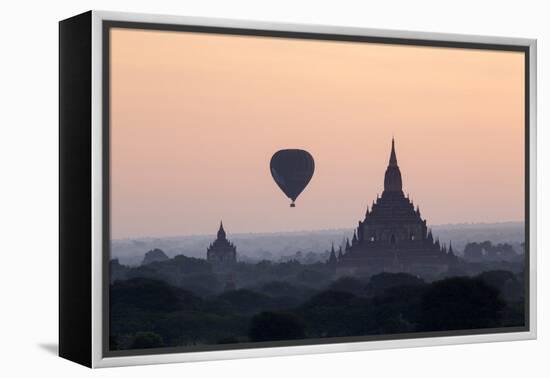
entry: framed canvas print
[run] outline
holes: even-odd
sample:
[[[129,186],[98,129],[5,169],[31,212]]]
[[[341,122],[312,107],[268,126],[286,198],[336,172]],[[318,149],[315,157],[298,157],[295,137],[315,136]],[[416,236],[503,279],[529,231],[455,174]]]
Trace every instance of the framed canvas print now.
[[[528,39],[443,34],[91,11],[60,22],[60,355],[86,366],[97,367],[525,339],[536,337],[536,150],[536,41]]]

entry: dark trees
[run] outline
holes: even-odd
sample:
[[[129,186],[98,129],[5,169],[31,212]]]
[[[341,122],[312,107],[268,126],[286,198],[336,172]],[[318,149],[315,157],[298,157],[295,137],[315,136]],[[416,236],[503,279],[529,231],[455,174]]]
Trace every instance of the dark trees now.
[[[374,295],[382,293],[386,290],[394,287],[415,286],[424,284],[424,280],[413,275],[406,273],[392,273],[384,272],[372,276],[369,282],[366,287],[368,294]]]
[[[421,304],[418,328],[419,331],[440,331],[466,329],[478,329],[498,326],[505,303],[500,299],[498,290],[479,279],[475,279],[463,277],[456,277],[443,280],[432,283],[423,295]]]
[[[262,312],[251,319],[249,334],[250,341],[256,342],[265,341],[288,340],[300,339],[305,337],[305,330],[304,325],[300,319],[295,314],[283,312]]]

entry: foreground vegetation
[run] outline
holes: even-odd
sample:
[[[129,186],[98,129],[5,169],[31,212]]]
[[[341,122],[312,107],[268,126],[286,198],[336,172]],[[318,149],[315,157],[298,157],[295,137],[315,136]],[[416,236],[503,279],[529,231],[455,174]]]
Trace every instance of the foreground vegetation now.
[[[448,277],[427,283],[419,277],[403,273],[383,273],[370,277],[335,277],[325,264],[305,265],[291,262],[280,264],[239,264],[231,274],[214,272],[204,260],[186,258],[182,256],[168,263],[157,263],[128,270],[116,265],[110,293],[111,330],[110,349],[140,349],[161,347],[188,346],[351,336],[377,335],[519,326],[524,325],[524,295],[522,274],[503,270],[488,271],[471,277],[464,276]],[[228,277],[239,279],[237,288],[227,285]]]

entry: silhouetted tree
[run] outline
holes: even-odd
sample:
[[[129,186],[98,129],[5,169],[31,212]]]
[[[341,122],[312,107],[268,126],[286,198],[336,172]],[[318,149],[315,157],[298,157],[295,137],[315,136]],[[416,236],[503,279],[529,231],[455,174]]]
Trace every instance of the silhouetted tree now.
[[[114,259],[110,260],[110,282],[112,283],[118,280],[123,280],[127,278],[126,275],[131,268],[128,267],[120,264],[119,259]]]
[[[423,296],[419,320],[419,331],[435,331],[484,328],[498,326],[504,304],[500,298],[498,290],[488,285],[481,280],[463,277],[456,277],[432,283]]]
[[[276,297],[285,296],[299,296],[304,295],[304,291],[310,291],[302,287],[298,287],[291,284],[287,282],[279,281],[272,281],[265,284],[258,288],[259,291],[265,294]]]
[[[481,273],[476,277],[484,282],[500,291],[502,299],[509,301],[515,301],[522,298],[524,289],[516,277],[512,272],[503,270],[495,270]]]
[[[423,285],[402,286],[398,286],[384,290],[384,292],[374,297],[371,304],[374,315],[374,334],[402,333],[416,331],[423,295],[429,285],[421,284]]]
[[[365,284],[356,278],[352,277],[342,277],[335,281],[329,286],[329,290],[335,291],[339,291],[348,292],[353,294],[357,296],[361,296],[365,295],[366,290],[365,289]]]
[[[406,286],[424,285],[424,280],[420,278],[407,273],[392,273],[384,272],[372,276],[369,282],[366,287],[368,293],[372,295],[379,294],[383,293],[384,290],[395,287]]]
[[[111,286],[110,295],[111,304],[112,308],[137,308],[152,311],[173,311],[186,308],[195,308],[201,304],[201,299],[190,292],[185,290],[173,287],[162,281],[143,278],[136,278],[124,281],[117,281]]]
[[[240,290],[229,291],[222,294],[217,297],[217,301],[229,311],[237,313],[256,313],[269,308],[271,303],[271,299],[265,295],[246,289],[238,289]]]
[[[254,342],[264,341],[287,340],[300,339],[305,337],[304,325],[300,319],[295,315],[291,313],[279,312],[263,312],[251,318],[249,333],[250,340]]]
[[[298,280],[304,283],[311,285],[318,285],[325,281],[327,277],[326,273],[323,272],[312,268],[304,268],[298,275]]]
[[[142,262],[141,265],[146,265],[155,262],[161,262],[168,261],[169,259],[167,255],[160,249],[156,248],[149,251],[145,254]]]
[[[304,308],[323,307],[340,307],[345,308],[353,304],[356,298],[353,294],[346,292],[336,291],[332,290],[328,290],[320,293],[314,296],[304,304]]]
[[[328,337],[355,336],[367,333],[374,328],[372,321],[374,319],[371,313],[372,308],[367,298],[360,298],[348,292],[344,292],[328,290],[320,293],[313,297],[297,310],[306,323],[306,330],[309,337]]]

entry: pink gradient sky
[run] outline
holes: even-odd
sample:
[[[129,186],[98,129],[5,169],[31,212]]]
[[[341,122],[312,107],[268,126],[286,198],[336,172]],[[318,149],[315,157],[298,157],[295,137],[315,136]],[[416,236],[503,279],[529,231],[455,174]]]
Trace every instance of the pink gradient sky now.
[[[112,238],[214,233],[222,218],[229,233],[307,230],[353,227],[383,188],[383,175],[388,161],[392,134],[396,140],[397,157],[403,177],[403,188],[419,206],[430,224],[478,222],[523,221],[524,210],[524,53],[253,37],[123,29],[111,29],[111,218]],[[282,148],[303,148],[315,157],[316,173],[294,208],[272,180],[268,164],[273,153]]]

